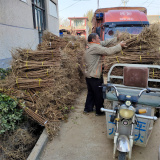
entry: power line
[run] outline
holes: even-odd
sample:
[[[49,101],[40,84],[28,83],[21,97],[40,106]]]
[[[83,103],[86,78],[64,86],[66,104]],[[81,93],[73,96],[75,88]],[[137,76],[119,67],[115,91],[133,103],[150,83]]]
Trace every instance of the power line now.
[[[152,3],[152,5],[155,4],[156,5],[160,5],[160,3]]]
[[[149,1],[147,0],[141,5],[143,5]]]
[[[156,7],[150,6],[147,8],[158,8],[160,7]]]
[[[82,0],[78,1],[65,8],[61,10],[60,11],[60,12],[76,4]]]
[[[78,1],[65,8],[59,11],[62,11],[76,4],[81,1],[91,1],[89,0],[75,0],[73,1]]]
[[[152,4],[154,0],[150,1],[152,2],[146,7],[148,7]]]
[[[148,2],[149,0],[144,1],[146,2],[141,3],[141,7],[142,6],[146,5],[144,4],[148,5],[145,3],[149,3],[148,7],[151,3],[152,4],[155,4],[160,5],[160,4],[154,3],[153,2],[152,0],[152,2]],[[139,5],[138,4],[138,6],[139,6]]]

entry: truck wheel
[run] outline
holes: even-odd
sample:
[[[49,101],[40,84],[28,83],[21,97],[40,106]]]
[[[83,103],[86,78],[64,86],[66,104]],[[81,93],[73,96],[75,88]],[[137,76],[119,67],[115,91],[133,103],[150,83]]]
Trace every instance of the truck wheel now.
[[[118,160],[126,160],[126,152],[120,152],[119,150]]]

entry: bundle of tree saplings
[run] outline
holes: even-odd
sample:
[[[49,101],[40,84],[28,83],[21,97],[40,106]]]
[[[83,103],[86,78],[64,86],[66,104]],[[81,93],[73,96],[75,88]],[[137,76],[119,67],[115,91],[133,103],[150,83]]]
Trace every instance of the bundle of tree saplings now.
[[[104,61],[105,67],[105,73],[108,73],[109,70],[112,65],[117,63],[138,64],[159,64],[160,62],[160,25],[158,24],[154,24],[148,27],[145,27],[141,33],[137,35],[132,35],[128,33],[123,33],[120,38],[118,43],[123,40],[127,41],[126,42],[126,46],[128,46],[120,52],[116,54],[112,55],[106,57]],[[156,71],[150,72],[150,77],[160,79],[160,71],[158,70],[154,70]],[[117,75],[122,76],[123,74],[122,68],[115,68],[112,73],[112,75]]]
[[[2,140],[2,136],[0,141],[1,142],[0,147],[1,153],[0,157],[5,160],[22,160],[26,160],[31,151],[35,145],[38,139],[38,137],[33,134],[33,130],[36,130],[36,126],[34,124],[34,128],[33,126],[29,126],[30,128],[25,127],[27,126],[20,126],[23,127],[16,130],[16,131],[11,134],[6,133]],[[29,124],[24,124],[27,125]]]
[[[84,78],[83,71],[84,67],[82,59],[82,56],[84,53],[86,43],[85,39],[72,37],[70,38],[60,38],[52,34],[53,33],[46,32],[43,37],[43,42],[38,46],[38,50],[34,51],[29,49],[21,49],[19,48],[12,52],[13,61],[12,62],[12,74],[8,78],[8,82],[6,86],[3,86],[9,94],[18,98],[21,102],[20,106],[26,111],[26,113],[40,124],[46,127],[48,133],[51,139],[56,133],[59,129],[60,125],[59,124],[61,120],[67,119],[67,114],[74,108],[73,103],[75,99],[78,95],[80,90],[84,87]]]

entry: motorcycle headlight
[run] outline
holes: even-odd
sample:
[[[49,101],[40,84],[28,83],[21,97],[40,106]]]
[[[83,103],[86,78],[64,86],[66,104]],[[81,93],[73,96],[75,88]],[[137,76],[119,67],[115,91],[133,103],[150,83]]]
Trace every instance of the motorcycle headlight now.
[[[119,112],[121,117],[127,119],[129,119],[133,117],[135,113],[135,109],[131,106],[127,107],[126,105],[121,105],[120,110]]]

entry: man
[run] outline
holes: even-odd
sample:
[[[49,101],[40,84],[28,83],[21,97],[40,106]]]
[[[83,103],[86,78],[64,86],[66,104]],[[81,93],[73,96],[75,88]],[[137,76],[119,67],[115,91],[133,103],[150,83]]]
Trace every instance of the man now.
[[[84,58],[86,66],[85,73],[86,77],[86,81],[88,90],[84,111],[84,113],[92,112],[93,110],[94,104],[96,108],[96,116],[102,115],[104,114],[100,110],[101,107],[105,107],[103,105],[104,102],[102,90],[103,89],[98,86],[101,86],[103,82],[102,67],[103,60],[103,56],[114,54],[121,51],[124,46],[125,48],[126,43],[123,41],[113,47],[106,48],[107,45],[113,44],[116,42],[120,35],[117,36],[117,37],[110,40],[102,41],[100,41],[99,35],[95,33],[91,33],[88,37],[88,41],[89,43],[87,47],[86,51],[84,55]]]

